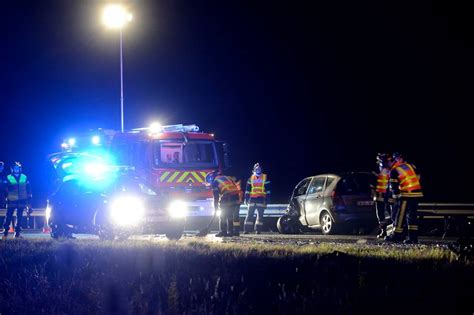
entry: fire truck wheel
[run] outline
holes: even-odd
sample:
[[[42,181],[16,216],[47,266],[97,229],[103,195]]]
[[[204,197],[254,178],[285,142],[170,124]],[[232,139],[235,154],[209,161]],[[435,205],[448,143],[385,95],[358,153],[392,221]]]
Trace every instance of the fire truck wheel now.
[[[167,233],[166,232],[166,237],[170,240],[179,240],[182,236],[183,232],[181,231],[171,231]]]
[[[296,234],[300,232],[298,219],[289,215],[284,215],[278,219],[277,224],[277,228],[280,234]]]
[[[178,240],[182,237],[184,230],[184,224],[180,222],[176,222],[178,223],[174,223],[168,228],[166,234],[165,232],[166,237],[170,240]]]

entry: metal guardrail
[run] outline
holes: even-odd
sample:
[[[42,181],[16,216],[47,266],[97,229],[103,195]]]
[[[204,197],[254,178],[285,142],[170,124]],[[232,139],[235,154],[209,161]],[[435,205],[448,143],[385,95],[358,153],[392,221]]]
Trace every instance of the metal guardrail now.
[[[444,218],[448,216],[467,216],[470,218],[474,218],[474,203],[420,203],[418,212],[420,217],[427,218]],[[268,204],[264,216],[276,218],[282,216],[285,212],[289,204]],[[31,217],[45,217],[45,208],[34,208]],[[245,205],[241,205],[239,214],[241,217],[247,215],[248,207]],[[0,217],[5,216],[6,214],[6,209],[0,209]]]

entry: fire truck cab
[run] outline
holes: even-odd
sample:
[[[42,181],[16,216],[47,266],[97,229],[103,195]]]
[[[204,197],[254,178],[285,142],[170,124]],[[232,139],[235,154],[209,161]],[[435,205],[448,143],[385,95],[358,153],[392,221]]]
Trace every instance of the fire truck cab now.
[[[174,125],[162,126],[158,124],[153,124],[149,127],[132,129],[123,133],[102,130],[101,134],[89,136],[89,144],[107,147],[109,152],[114,158],[116,164],[133,167],[137,175],[145,180],[157,191],[169,196],[170,198],[185,201],[188,206],[188,216],[209,216],[213,215],[212,191],[205,181],[207,173],[214,170],[224,170],[229,167],[228,150],[226,143],[216,140],[214,134],[201,132],[197,125]],[[68,140],[63,143],[63,149],[69,150],[78,145],[75,141]]]

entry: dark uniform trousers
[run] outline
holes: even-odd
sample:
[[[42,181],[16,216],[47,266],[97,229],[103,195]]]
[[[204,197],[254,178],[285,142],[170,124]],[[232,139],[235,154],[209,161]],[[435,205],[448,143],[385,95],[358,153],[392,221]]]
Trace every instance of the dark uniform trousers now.
[[[418,241],[418,226],[417,215],[419,200],[419,198],[409,197],[410,198],[401,197],[396,200],[393,211],[394,215],[393,216],[394,236],[402,238],[404,232],[405,218],[406,216],[406,224],[408,228],[408,238],[413,241]]]
[[[376,214],[378,221],[379,225],[385,227],[390,224],[389,220],[386,219],[386,214],[388,213],[393,223],[393,213],[392,205],[389,201],[389,199],[386,195],[382,195],[377,197],[375,205],[376,209]]]
[[[240,204],[229,204],[220,206],[221,214],[219,218],[219,227],[221,232],[237,236],[240,234],[240,225],[239,216]]]
[[[15,232],[19,234],[21,231],[21,227],[23,219],[23,212],[25,211],[27,203],[27,200],[20,200],[16,201],[8,202],[7,207],[6,215],[3,226],[4,228],[4,235],[7,235],[11,223],[12,223],[14,211],[16,210],[16,214],[17,218],[15,228]]]
[[[248,204],[248,211],[245,220],[244,227],[244,231],[248,232],[252,232],[254,228],[255,224],[255,230],[259,232],[263,231],[263,217],[265,209],[266,209],[265,204],[252,202],[252,199]],[[256,220],[254,225],[254,219],[255,212],[257,212],[257,216]]]

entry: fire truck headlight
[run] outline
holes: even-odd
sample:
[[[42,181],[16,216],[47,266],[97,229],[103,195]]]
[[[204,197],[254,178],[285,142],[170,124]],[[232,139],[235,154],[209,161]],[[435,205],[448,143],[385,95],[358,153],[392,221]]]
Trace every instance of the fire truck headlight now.
[[[110,217],[113,223],[119,226],[132,226],[137,224],[143,219],[145,212],[144,204],[139,198],[132,196],[121,196],[113,200],[110,206]]]
[[[177,201],[173,201],[169,206],[168,211],[169,215],[173,218],[183,218],[186,216],[188,209],[187,205],[186,203],[182,201],[176,200]]]

